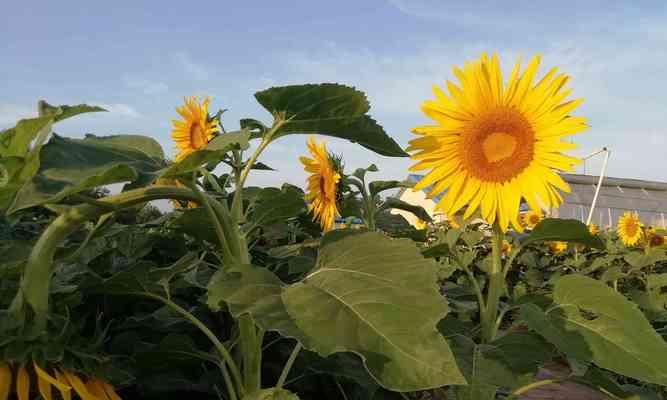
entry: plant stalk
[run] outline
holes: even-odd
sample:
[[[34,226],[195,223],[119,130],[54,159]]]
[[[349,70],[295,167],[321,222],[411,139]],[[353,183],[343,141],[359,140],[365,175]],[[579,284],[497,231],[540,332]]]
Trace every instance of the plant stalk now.
[[[302,347],[301,343],[297,342],[286,363],[283,369],[276,385],[277,388],[282,388],[297,357]]]
[[[488,273],[488,287],[485,311],[481,313],[482,342],[487,343],[491,342],[495,337],[497,330],[498,309],[505,282],[502,266],[502,246],[503,234],[498,225],[494,225],[493,229],[492,244],[492,263],[490,271]]]

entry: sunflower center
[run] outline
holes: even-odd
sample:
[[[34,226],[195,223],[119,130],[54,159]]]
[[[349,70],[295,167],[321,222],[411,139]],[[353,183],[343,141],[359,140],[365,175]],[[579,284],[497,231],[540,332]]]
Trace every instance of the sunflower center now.
[[[510,157],[515,151],[517,144],[517,140],[511,135],[504,132],[493,132],[483,140],[482,147],[484,154],[489,162],[498,162]]]
[[[514,108],[504,106],[489,111],[470,122],[464,127],[461,144],[462,164],[471,175],[483,181],[500,182],[508,181],[515,177],[527,167],[533,159],[535,135],[531,125],[521,112]]]
[[[534,225],[535,225],[540,222],[540,217],[536,215],[531,215],[530,218],[530,223]]]
[[[198,149],[204,146],[206,142],[202,129],[199,123],[193,123],[190,129],[190,135],[191,143],[193,148]]]
[[[640,226],[633,221],[629,221],[626,226],[626,230],[627,236],[632,237],[633,237],[637,234]]]

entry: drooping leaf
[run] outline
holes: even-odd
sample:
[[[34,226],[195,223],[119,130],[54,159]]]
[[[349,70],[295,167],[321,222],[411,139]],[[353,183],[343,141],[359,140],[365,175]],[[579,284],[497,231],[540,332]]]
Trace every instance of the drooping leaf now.
[[[31,143],[39,136],[45,140],[47,135],[50,133],[53,122],[53,118],[48,116],[42,117],[19,120],[16,127],[0,132],[0,157],[25,157],[29,151]]]
[[[49,202],[56,202],[69,195],[108,184],[128,181],[138,186],[150,184],[154,179],[162,164],[142,151],[123,145],[121,137],[116,137],[112,143],[105,143],[97,137],[89,137],[82,139],[69,139],[54,135],[50,141],[41,148],[39,171],[32,180],[21,188],[9,212]]]
[[[375,164],[371,164],[366,168],[358,168],[354,171],[352,175],[362,181],[365,179],[365,176],[367,172],[377,172],[378,170],[377,166]]]
[[[95,143],[117,145],[130,148],[144,152],[148,156],[161,160],[165,157],[164,152],[160,144],[155,139],[141,135],[121,135],[101,136],[97,136],[90,134],[86,134],[85,139],[91,143]]]
[[[553,308],[547,313],[532,305],[522,305],[521,316],[535,330],[569,356],[581,360],[590,360],[601,367],[642,381],[663,385],[667,385],[667,344],[651,325],[636,305],[600,281],[580,275],[570,275],[559,278],[555,283],[553,299],[558,308]]]
[[[211,309],[215,311],[220,310],[222,304],[227,304],[231,314],[237,318],[242,315],[249,314],[257,325],[268,331],[279,331],[283,336],[295,338],[305,345],[309,344],[310,340],[306,334],[296,326],[293,320],[287,312],[281,295],[284,284],[274,273],[267,269],[250,265],[241,265],[218,270],[209,283],[207,295],[207,303]]]
[[[411,204],[397,198],[389,197],[382,204],[379,209],[379,211],[390,209],[398,209],[412,213],[414,215],[420,219],[427,222],[431,222],[432,218],[424,208],[420,206]]]
[[[39,102],[40,112],[44,115],[53,117],[55,123],[84,113],[99,112],[106,112],[107,110],[101,107],[84,104],[74,105],[75,106],[64,105],[54,106],[43,100]]]
[[[312,339],[312,346],[306,346],[325,357],[340,351],[351,351],[361,356],[368,371],[385,388],[401,391],[416,390],[446,385],[465,383],[447,343],[435,327],[448,311],[447,303],[440,294],[436,283],[438,267],[436,263],[423,258],[414,244],[406,239],[393,240],[376,231],[356,234],[352,231],[334,231],[324,236],[316,267],[302,281],[285,288],[282,296],[288,312],[301,330]]]
[[[590,233],[586,225],[577,220],[569,219],[564,219],[548,218],[541,221],[525,239],[522,244],[526,244],[538,241],[560,241],[575,242],[599,249],[604,249],[604,242],[597,236]]]
[[[267,225],[294,217],[306,210],[306,206],[303,193],[299,188],[289,185],[284,185],[281,189],[275,188],[264,188],[256,196],[252,209],[250,220],[254,225]]]
[[[395,141],[385,133],[384,129],[374,120],[366,114],[371,107],[363,93],[351,87],[338,84],[324,83],[275,87],[256,93],[255,97],[261,105],[271,113],[282,113],[288,121],[278,132],[276,137],[292,134],[321,134],[346,139],[359,144],[381,155],[403,157],[408,156]]]
[[[386,181],[374,181],[369,184],[369,190],[371,197],[373,197],[382,191],[399,188],[409,188],[414,186],[414,182],[405,181],[390,180]]]

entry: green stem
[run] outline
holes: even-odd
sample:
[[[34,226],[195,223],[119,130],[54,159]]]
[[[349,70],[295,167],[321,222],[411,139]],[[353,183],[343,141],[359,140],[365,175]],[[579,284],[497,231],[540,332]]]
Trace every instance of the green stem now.
[[[473,271],[469,267],[462,264],[459,264],[462,268],[468,277],[475,292],[478,302],[480,313],[485,312],[485,302],[479,283],[474,275]]]
[[[497,321],[500,298],[503,292],[504,281],[502,266],[502,247],[503,233],[496,224],[493,228],[492,245],[492,264],[490,269],[487,274],[488,276],[488,290],[485,310],[481,313],[482,339],[483,343],[489,343],[495,338],[496,332]]]
[[[211,341],[226,363],[231,372],[239,392],[242,396],[245,392],[243,382],[238,368],[232,357],[225,346],[207,326],[192,314],[177,304],[170,300],[154,294],[146,292],[137,293],[137,294],[160,301],[170,308],[178,313],[195,326]]]
[[[218,365],[220,369],[226,384],[228,394],[230,398],[230,400],[237,400],[238,398],[234,389],[234,386],[232,381],[228,370],[227,369],[225,362],[219,362]]]
[[[286,363],[283,369],[276,385],[277,388],[282,388],[288,376],[293,364],[302,348],[301,342],[297,342]]]
[[[138,204],[160,199],[173,199],[185,201],[198,201],[190,189],[168,186],[153,186],[145,188],[135,189],[98,200],[106,206],[102,207],[92,204],[83,204],[68,208],[51,223],[40,236],[33,248],[25,265],[23,275],[19,289],[10,307],[10,311],[18,318],[24,320],[27,305],[34,313],[34,328],[41,332],[46,326],[49,305],[49,290],[56,249],[69,235],[79,229],[84,222],[98,217],[109,212],[109,207],[120,209],[131,207]]]
[[[261,344],[262,340],[253,321],[249,315],[244,315],[238,318],[240,333],[240,342],[243,361],[243,372],[245,386],[250,393],[261,388],[261,360],[262,359]]]
[[[562,379],[546,379],[544,380],[536,381],[521,387],[513,391],[507,399],[515,399],[524,394],[532,390],[542,386],[558,383],[562,381]]]

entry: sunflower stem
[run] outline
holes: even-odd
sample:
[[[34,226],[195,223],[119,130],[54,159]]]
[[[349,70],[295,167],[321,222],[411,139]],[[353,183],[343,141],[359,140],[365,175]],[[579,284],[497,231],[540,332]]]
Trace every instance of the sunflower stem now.
[[[293,364],[302,348],[301,342],[297,342],[286,363],[283,369],[276,385],[277,388],[282,388],[288,376]]]
[[[505,282],[503,274],[502,263],[502,248],[503,234],[498,225],[494,225],[492,239],[492,264],[488,274],[488,290],[485,310],[481,314],[482,336],[482,340],[485,344],[491,342],[495,337],[499,324],[497,320],[500,300]]]

